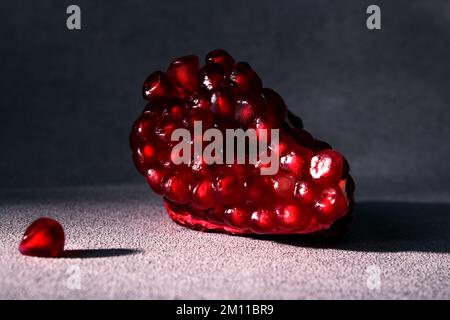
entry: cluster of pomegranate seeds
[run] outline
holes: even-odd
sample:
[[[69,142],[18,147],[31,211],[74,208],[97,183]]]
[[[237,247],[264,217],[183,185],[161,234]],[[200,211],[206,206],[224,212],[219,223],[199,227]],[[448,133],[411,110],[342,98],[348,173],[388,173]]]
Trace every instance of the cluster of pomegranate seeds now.
[[[214,50],[206,56],[205,65],[201,67],[198,58],[192,55],[174,59],[166,72],[157,71],[148,76],[143,87],[143,96],[148,101],[142,113],[133,125],[130,141],[134,162],[140,173],[145,176],[152,190],[163,196],[168,213],[174,221],[195,229],[225,232],[235,234],[289,234],[293,233],[308,234],[328,229],[339,220],[348,216],[352,205],[354,184],[349,174],[349,167],[344,157],[324,142],[316,139],[304,129],[301,119],[289,112],[281,96],[272,89],[264,88],[261,80],[249,64],[242,62],[237,63],[225,50]],[[277,150],[270,150],[279,156],[279,172],[274,175],[261,175],[259,162],[247,164],[215,164],[207,165],[201,157],[193,158],[189,164],[174,164],[170,158],[172,147],[176,144],[170,140],[172,132],[179,127],[193,132],[194,121],[202,121],[203,130],[216,127],[223,133],[228,129],[255,129],[258,136],[261,129],[280,129],[280,142]]]
[[[63,227],[55,220],[48,218],[39,218],[32,223],[26,230],[19,245],[19,250],[23,255],[43,257],[56,257],[60,256],[64,249],[65,237]]]

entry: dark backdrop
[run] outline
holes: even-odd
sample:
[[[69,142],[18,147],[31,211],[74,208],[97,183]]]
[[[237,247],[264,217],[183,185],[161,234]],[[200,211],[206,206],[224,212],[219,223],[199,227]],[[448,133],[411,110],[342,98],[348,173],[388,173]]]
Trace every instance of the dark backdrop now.
[[[0,4],[1,73],[0,154],[0,187],[91,185],[143,182],[131,163],[128,139],[130,126],[142,108],[141,85],[147,74],[156,69],[164,69],[173,57],[193,53],[203,56],[213,48],[225,48],[238,59],[250,62],[268,86],[280,92],[290,108],[303,117],[305,127],[343,152],[350,162],[360,196],[444,194],[450,191],[450,104],[450,2],[445,0],[403,1],[335,1],[331,0],[289,1],[110,1],[36,1],[2,0]],[[374,3],[382,8],[382,31],[368,31],[365,25],[367,6]],[[66,30],[66,7],[73,2],[82,9],[82,31]]]

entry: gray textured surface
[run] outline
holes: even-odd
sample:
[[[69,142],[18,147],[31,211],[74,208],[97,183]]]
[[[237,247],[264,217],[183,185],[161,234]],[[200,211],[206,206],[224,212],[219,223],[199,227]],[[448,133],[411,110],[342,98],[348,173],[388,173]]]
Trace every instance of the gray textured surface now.
[[[380,201],[361,201],[357,207],[351,231],[346,240],[335,244],[306,243],[297,238],[271,239],[264,240],[192,231],[174,224],[165,213],[160,200],[150,195],[145,185],[116,187],[27,190],[3,190],[0,194],[0,298],[63,298],[163,298],[241,299],[248,298],[392,298],[399,299],[422,298],[450,298],[450,204],[413,203]],[[42,215],[48,215],[61,221],[67,232],[67,249],[85,251],[72,251],[72,258],[48,259],[33,258],[20,255],[17,250],[18,241],[26,226],[34,219]],[[67,289],[67,268],[72,265],[80,266],[81,273],[81,290]],[[366,268],[373,264],[381,269],[381,290],[370,290],[366,283],[368,275]]]

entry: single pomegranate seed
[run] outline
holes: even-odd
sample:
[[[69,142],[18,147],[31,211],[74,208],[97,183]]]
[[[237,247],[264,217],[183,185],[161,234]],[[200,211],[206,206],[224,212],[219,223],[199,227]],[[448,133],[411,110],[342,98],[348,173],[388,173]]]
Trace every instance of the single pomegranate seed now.
[[[290,174],[282,172],[280,172],[276,175],[275,175],[271,178],[274,192],[276,196],[285,198],[287,197],[291,197],[294,193],[295,184],[295,180],[294,176],[290,175]]]
[[[165,116],[158,125],[156,129],[156,133],[160,138],[162,140],[167,143],[171,144],[172,142],[171,137],[174,130],[181,127],[181,121],[174,117],[170,116]]]
[[[231,72],[230,79],[232,81],[232,85],[236,88],[237,92],[256,91],[261,90],[262,86],[262,82],[258,75],[255,73],[248,63],[241,62],[236,64],[235,69]]]
[[[298,199],[302,205],[309,205],[313,204],[317,194],[317,192],[314,186],[311,182],[304,180],[300,180],[295,183],[294,197]]]
[[[222,86],[225,79],[225,73],[224,68],[219,64],[215,63],[211,63],[206,65],[202,68],[200,72],[201,76],[201,82],[203,87],[208,90],[213,90],[217,89]]]
[[[201,108],[193,108],[189,113],[186,119],[185,124],[187,126],[192,129],[194,128],[194,122],[197,121],[201,122],[202,128],[204,130],[206,130],[212,127],[214,123],[214,120],[212,112],[210,110]]]
[[[225,71],[230,71],[234,66],[235,62],[231,55],[226,52],[225,50],[218,49],[209,53],[206,57],[206,62],[207,64],[214,63],[221,65]]]
[[[165,109],[163,111],[163,116],[167,116],[178,119],[182,120],[185,117],[186,113],[186,108],[184,104],[180,101],[174,101],[170,103],[169,103]]]
[[[311,160],[310,169],[310,173],[313,179],[323,182],[336,182],[342,177],[343,171],[343,159],[340,153],[333,150],[324,150],[313,156]]]
[[[239,98],[236,103],[236,112],[235,119],[241,126],[246,127],[259,115],[261,115],[264,111],[265,103],[263,99],[259,96],[255,95],[246,95]]]
[[[247,201],[256,205],[263,203],[269,203],[273,201],[272,186],[272,182],[270,176],[258,176],[260,175],[249,178],[246,182],[246,190],[247,188],[246,197],[246,201]]]
[[[167,78],[166,74],[160,71],[158,71],[151,74],[145,81],[143,87],[143,94],[144,98],[151,101],[156,100],[160,100],[169,96],[171,88]]]
[[[198,209],[205,210],[210,208],[214,206],[215,200],[214,195],[214,191],[211,180],[202,180],[194,187],[192,197],[192,205]]]
[[[271,233],[275,231],[277,226],[276,221],[275,213],[273,211],[264,209],[260,209],[253,212],[251,216],[250,228],[253,232],[262,234],[267,233]]]
[[[324,223],[328,223],[331,221],[333,221],[347,210],[348,206],[348,202],[341,190],[337,185],[333,187],[329,187],[324,189],[315,204],[315,210],[317,213],[317,219]]]
[[[226,171],[222,171],[217,177],[215,182],[214,187],[216,194],[217,199],[223,204],[231,204],[236,202],[240,197],[243,188],[243,184],[241,180],[233,174]]]
[[[164,178],[168,171],[167,169],[160,167],[162,168],[150,168],[147,172],[147,181],[149,185],[153,191],[159,194],[163,194],[162,182]]]
[[[228,90],[222,89],[214,92],[211,96],[211,109],[216,115],[225,119],[234,119],[235,113],[236,108],[234,99],[232,93]]]
[[[199,86],[198,69],[199,71],[199,62],[197,57],[193,55],[190,56],[187,56],[174,60],[169,67],[167,73],[169,80],[178,90],[182,98],[185,94],[196,92]]]
[[[63,227],[55,220],[48,218],[39,218],[32,223],[26,230],[19,245],[19,250],[23,255],[45,257],[55,257],[60,256],[64,249],[65,237]]]
[[[288,204],[280,208],[282,209],[277,210],[277,218],[278,226],[283,229],[288,230],[295,230],[300,231],[306,228],[309,224],[311,220],[312,214],[310,207],[306,206],[302,206],[297,203],[295,204]]]
[[[225,221],[231,226],[242,229],[247,229],[250,225],[250,221],[252,212],[251,212],[246,209],[242,207],[236,207],[234,208],[230,208],[226,210],[225,209],[224,217]]]
[[[294,146],[296,147],[291,147],[286,149],[280,160],[280,168],[288,172],[292,173],[295,177],[299,178],[304,176],[307,172],[313,153],[309,150],[305,148],[298,146]]]
[[[174,174],[168,177],[165,177],[162,183],[164,194],[168,199],[178,204],[185,204],[189,203],[190,199],[191,189],[191,185],[193,182],[193,177],[191,173],[185,172],[179,172],[181,173]]]
[[[206,213],[208,220],[209,220],[219,224],[223,224],[224,222],[224,216],[225,208],[223,205],[219,204],[216,203],[211,209],[207,210],[207,215]]]

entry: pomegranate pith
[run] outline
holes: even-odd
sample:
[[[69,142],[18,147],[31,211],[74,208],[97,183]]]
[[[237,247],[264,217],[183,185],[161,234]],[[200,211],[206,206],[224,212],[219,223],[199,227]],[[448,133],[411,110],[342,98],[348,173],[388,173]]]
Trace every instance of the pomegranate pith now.
[[[176,59],[170,64],[166,73],[157,71],[148,76],[143,85],[143,96],[148,101],[141,115],[133,125],[130,141],[134,162],[139,172],[145,177],[152,190],[164,197],[166,208],[171,218],[178,223],[194,229],[225,232],[233,234],[307,234],[323,232],[350,215],[353,199],[354,183],[349,174],[349,166],[345,158],[326,143],[313,137],[310,133],[304,130],[302,120],[289,111],[281,96],[271,88],[264,88],[261,79],[247,62],[237,62],[225,50],[217,49],[207,54],[205,66],[200,66],[198,57],[191,55]],[[267,164],[259,160],[244,164],[211,163],[201,155],[191,152],[190,163],[176,164],[171,161],[171,149],[177,143],[170,140],[175,129],[184,128],[193,134],[195,123],[201,123],[203,132],[214,127],[224,134],[227,129],[255,129],[258,140],[270,138],[270,130],[279,129],[279,146],[271,146],[265,155],[274,153],[279,161],[278,173],[267,176],[261,175],[260,168],[267,168]],[[201,138],[193,136],[193,145]],[[215,156],[218,160],[225,150]],[[208,147],[204,142],[202,150]],[[246,153],[245,160],[251,159]]]

